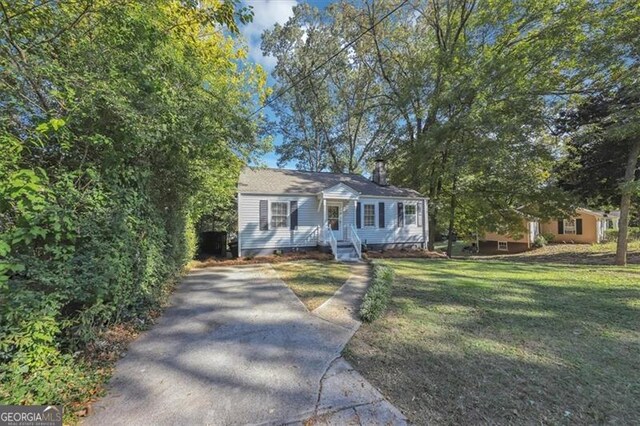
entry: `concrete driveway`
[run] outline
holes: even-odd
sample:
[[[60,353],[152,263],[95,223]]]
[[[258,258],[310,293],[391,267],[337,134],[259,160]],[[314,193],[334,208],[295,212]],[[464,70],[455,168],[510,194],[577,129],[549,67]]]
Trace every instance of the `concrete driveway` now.
[[[352,279],[333,298],[311,314],[268,265],[221,267],[195,271],[185,278],[173,296],[171,305],[156,325],[132,344],[126,356],[118,363],[106,397],[96,403],[94,413],[85,423],[95,425],[203,424],[220,425],[243,424],[296,424],[312,418],[314,424],[404,424],[406,419],[390,404],[339,355],[359,325],[353,316],[353,304],[363,290],[362,280]]]

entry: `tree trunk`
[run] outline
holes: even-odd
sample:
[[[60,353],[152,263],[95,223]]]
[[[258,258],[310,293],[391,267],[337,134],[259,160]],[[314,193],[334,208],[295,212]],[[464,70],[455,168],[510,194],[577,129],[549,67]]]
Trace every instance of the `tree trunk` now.
[[[449,220],[448,235],[447,250],[446,252],[448,257],[452,257],[453,242],[453,238],[455,219],[456,199],[457,179],[457,175],[454,175],[453,179],[452,192],[450,201]]]
[[[427,246],[428,251],[434,251],[435,249],[436,228],[437,224],[435,217],[436,216],[434,211],[430,211],[429,214],[429,238]]]
[[[632,192],[631,184],[635,179],[635,173],[637,166],[638,158],[640,155],[640,138],[634,144],[630,150],[627,162],[624,179],[622,186],[622,192],[620,208],[620,214],[618,238],[615,260],[615,264],[623,266],[627,264],[627,245],[629,218],[629,213],[631,202]]]
[[[429,193],[429,239],[427,247],[429,251],[435,251],[435,246],[437,227],[437,218],[438,214],[437,201],[439,190],[442,184],[441,182],[441,178],[438,178],[436,182],[432,182],[431,187]]]

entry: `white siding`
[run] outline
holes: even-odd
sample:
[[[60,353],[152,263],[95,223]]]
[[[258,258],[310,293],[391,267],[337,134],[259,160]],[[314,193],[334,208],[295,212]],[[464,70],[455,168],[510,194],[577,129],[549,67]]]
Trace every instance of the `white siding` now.
[[[261,248],[269,248],[315,246],[317,242],[317,228],[322,220],[322,210],[319,211],[316,197],[310,196],[268,196],[243,194],[239,197],[238,214],[238,221],[241,250]],[[272,229],[266,230],[259,230],[259,200],[266,200],[270,203],[274,201],[298,201],[298,230],[283,228]]]
[[[256,195],[240,194],[238,205],[238,222],[240,245],[240,250],[314,246],[318,243],[318,229],[327,225],[322,223],[323,219],[322,201],[313,196],[296,196]],[[412,225],[397,227],[397,202],[420,204],[422,199],[399,199],[360,197],[361,204],[375,204],[375,227],[364,227],[364,217],[361,222],[362,228],[356,230],[363,243],[374,244],[413,243],[418,244],[424,242],[423,227]],[[262,232],[259,228],[259,200],[267,200],[270,209],[270,203],[274,201],[283,201],[288,203],[294,200],[298,202],[298,227],[295,231],[288,228],[269,229]],[[343,203],[343,230],[350,225],[356,226],[355,214],[356,212],[354,200],[326,200]],[[385,228],[379,228],[379,202],[384,202],[385,208]],[[364,206],[360,212],[364,215]]]
[[[362,228],[358,229],[358,234],[363,243],[374,244],[409,243],[420,243],[424,242],[423,228],[416,225],[408,225],[402,227],[398,227],[397,203],[412,204],[422,203],[422,200],[410,199],[382,199],[365,197],[361,197],[360,201],[362,205],[361,213],[362,217]],[[375,204],[375,227],[364,227],[364,204]],[[384,202],[385,218],[385,228],[379,228],[379,203]]]
[[[348,199],[357,197],[358,193],[348,186],[343,184],[339,184],[322,192],[327,199],[331,198]]]

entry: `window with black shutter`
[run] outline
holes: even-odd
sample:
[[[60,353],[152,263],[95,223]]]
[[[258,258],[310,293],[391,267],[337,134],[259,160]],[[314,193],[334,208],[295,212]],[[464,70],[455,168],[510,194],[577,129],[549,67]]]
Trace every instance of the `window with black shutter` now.
[[[403,227],[404,225],[404,206],[402,202],[398,202],[397,211],[397,227]]]
[[[379,222],[379,228],[385,228],[385,203],[383,202],[379,202],[379,210],[378,214]]]
[[[268,200],[260,200],[259,203],[259,229],[262,230],[268,230]]]
[[[298,202],[296,201],[290,201],[290,229],[292,230],[296,230],[298,226]]]

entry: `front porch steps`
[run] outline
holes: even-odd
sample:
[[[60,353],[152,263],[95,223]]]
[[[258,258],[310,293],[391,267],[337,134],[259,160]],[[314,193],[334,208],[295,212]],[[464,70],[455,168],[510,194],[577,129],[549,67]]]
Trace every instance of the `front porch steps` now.
[[[351,243],[338,243],[337,250],[337,260],[347,262],[357,262],[360,260],[357,253],[355,249]]]

